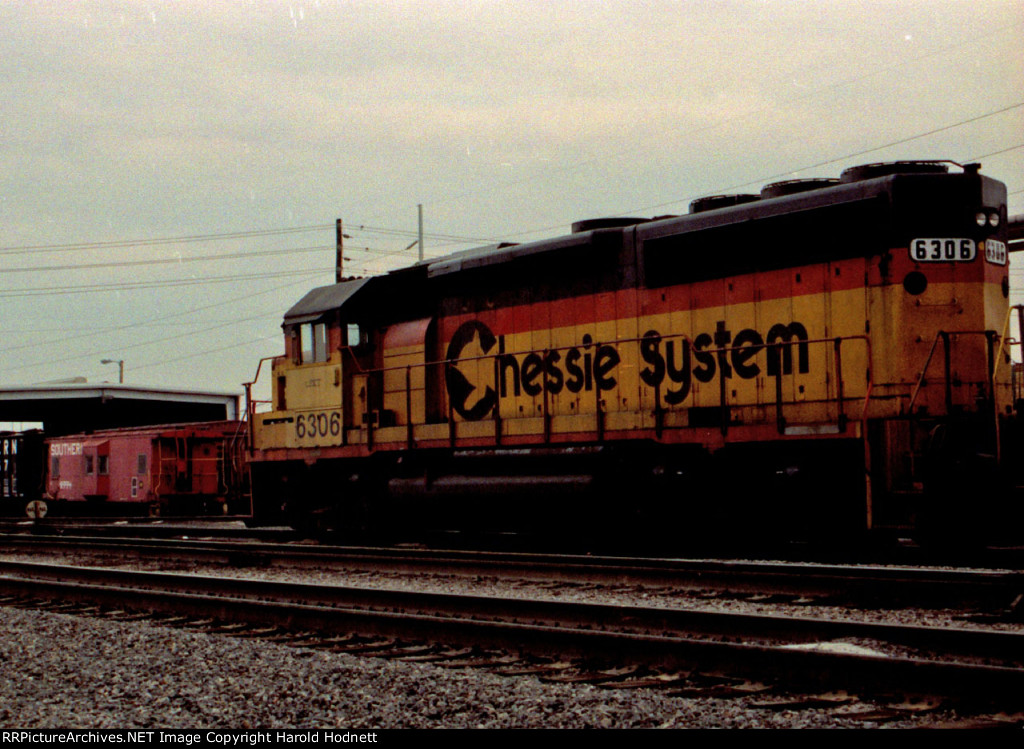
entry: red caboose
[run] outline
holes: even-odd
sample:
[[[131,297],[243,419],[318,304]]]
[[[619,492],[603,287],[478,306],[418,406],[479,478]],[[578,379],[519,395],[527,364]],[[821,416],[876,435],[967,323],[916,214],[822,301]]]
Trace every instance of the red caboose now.
[[[188,424],[103,430],[85,434],[70,435],[47,440],[48,461],[47,500],[57,504],[59,510],[94,513],[129,513],[145,511],[151,514],[249,514],[249,499],[243,485],[243,454],[244,424],[236,420]]]

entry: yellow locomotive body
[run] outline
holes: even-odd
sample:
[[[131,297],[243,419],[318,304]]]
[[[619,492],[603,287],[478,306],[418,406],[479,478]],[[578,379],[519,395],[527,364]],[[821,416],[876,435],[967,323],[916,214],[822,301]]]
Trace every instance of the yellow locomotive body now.
[[[760,196],[730,196],[696,202],[686,217],[584,221],[569,236],[527,244],[480,248],[372,278],[348,280],[312,291],[284,316],[286,353],[272,361],[272,404],[266,413],[250,404],[253,488],[257,507],[300,524],[363,527],[405,518],[459,525],[633,529],[776,528],[857,532],[878,527],[964,530],[960,494],[972,486],[1000,493],[1002,453],[1016,436],[1016,412],[1011,393],[1005,187],[970,167],[953,174],[943,164],[913,162],[856,167],[837,180],[772,185]]]

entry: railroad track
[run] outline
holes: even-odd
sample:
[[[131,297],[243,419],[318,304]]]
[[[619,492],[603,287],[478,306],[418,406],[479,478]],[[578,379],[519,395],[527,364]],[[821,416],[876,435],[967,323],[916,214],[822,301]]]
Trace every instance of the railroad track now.
[[[362,548],[159,539],[146,540],[0,535],[0,550],[28,554],[72,554],[104,562],[132,560],[248,567],[279,567],[344,571],[348,573],[381,573],[432,575],[526,581],[574,588],[597,587],[645,590],[655,594],[719,597],[760,598],[767,602],[878,607],[950,608],[975,612],[979,617],[1019,619],[1023,616],[1024,573],[1005,571],[727,561],[550,555],[385,548]]]
[[[379,543],[398,548],[417,546],[423,548],[525,553],[627,556],[677,556],[682,553],[695,558],[771,559],[796,563],[943,566],[1024,570],[1024,547],[995,547],[971,550],[927,549],[895,539],[868,544],[793,544],[765,542],[761,545],[723,541],[707,547],[698,547],[686,552],[662,548],[617,548],[606,544],[600,548],[567,548],[559,540],[501,534],[472,537],[461,534],[435,533],[420,539],[409,538],[396,546],[396,539],[376,539]],[[311,539],[288,527],[246,527],[239,518],[202,516],[155,518],[133,517],[114,518],[64,517],[30,520],[0,517],[0,538],[21,535],[64,537],[131,538],[152,540],[200,538],[286,544],[291,543],[320,544],[335,548],[331,538]]]
[[[382,590],[20,563],[0,565],[0,599],[5,605],[54,606],[69,613],[97,613],[99,606],[123,616],[170,617],[177,623],[238,636],[261,634],[292,640],[306,646],[387,657],[414,657],[448,667],[490,666],[504,673],[538,673],[554,679],[598,681],[619,688],[660,684],[682,690],[707,687],[708,678],[737,691],[842,691],[863,696],[942,697],[973,706],[1019,708],[1024,694],[1024,635],[1018,633],[854,622],[795,617],[699,612],[673,609]],[[872,643],[872,651],[830,648],[829,643]]]
[[[242,539],[284,542],[302,538],[294,529],[283,527],[246,527],[242,520],[227,516],[214,518],[206,517],[168,517],[164,518],[130,517],[112,517],[102,518],[80,517],[49,518],[40,520],[27,520],[0,516],[0,534],[10,535],[27,534],[42,536],[130,537],[151,539],[176,538],[189,534],[228,539]]]

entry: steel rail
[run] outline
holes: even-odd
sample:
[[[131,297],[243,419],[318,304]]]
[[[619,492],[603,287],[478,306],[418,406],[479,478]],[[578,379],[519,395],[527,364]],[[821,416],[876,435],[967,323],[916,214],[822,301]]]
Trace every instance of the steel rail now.
[[[980,699],[986,702],[1019,702],[1024,691],[1024,634],[1000,632],[667,609],[378,590],[240,580],[165,573],[143,573],[41,565],[4,565],[0,572],[0,592],[10,595],[108,605],[123,609],[206,617],[330,634],[355,633],[437,643],[480,646],[549,655],[636,661],[664,668],[721,669],[757,678],[782,678],[787,687],[811,685]],[[843,638],[864,638],[975,657],[998,658],[1004,665],[982,665],[931,658],[860,656],[796,649],[796,645]]]
[[[51,550],[136,557],[142,559],[172,559],[239,566],[312,566],[350,571],[512,577],[522,580],[661,587],[684,592],[718,590],[737,594],[768,593],[825,598],[833,601],[896,606],[928,606],[995,609],[1007,608],[1024,592],[1024,573],[999,571],[866,566],[554,555],[358,547],[324,547],[208,541],[177,541],[0,535],[0,550]]]
[[[158,521],[143,516],[125,517],[51,517],[29,520],[0,515],[0,534],[8,535],[59,536],[70,534],[95,537],[123,537],[129,535],[136,538],[160,539],[175,538],[190,534],[200,536],[228,539],[261,539],[282,542],[301,539],[301,535],[293,529],[281,527],[267,527],[247,528],[242,523],[244,519],[231,516],[219,516],[210,524],[209,517],[198,519],[196,526],[185,525],[190,519],[184,518],[166,517]],[[235,522],[235,527],[225,527],[217,524]]]

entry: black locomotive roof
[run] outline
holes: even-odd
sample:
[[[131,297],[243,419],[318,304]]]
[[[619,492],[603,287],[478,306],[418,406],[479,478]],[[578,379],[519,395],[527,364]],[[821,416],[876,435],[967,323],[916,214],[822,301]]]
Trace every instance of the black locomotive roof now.
[[[521,244],[503,243],[476,248],[452,254],[427,263],[427,277],[435,277],[506,262],[535,255],[589,244],[591,240],[591,231]]]
[[[862,165],[844,170],[839,180],[820,178],[809,180],[795,180],[767,185],[758,199],[735,205],[645,225],[639,232],[643,233],[649,227],[656,236],[667,225],[685,232],[741,221],[754,220],[841,204],[869,201],[891,202],[902,186],[910,186],[928,200],[940,190],[957,189],[950,186],[962,186],[980,178],[980,198],[990,204],[1005,200],[1005,185],[986,175],[979,175],[980,164],[963,164],[961,172],[951,173],[946,165],[954,163],[930,161],[916,162],[902,161]],[[809,189],[788,190],[785,186],[818,182]]]
[[[358,294],[363,291],[374,278],[362,278],[348,280],[326,286],[318,287],[311,290],[285,313],[284,324],[288,325],[310,322],[319,318],[328,312],[341,309],[347,304],[354,302]]]
[[[886,200],[890,190],[890,184],[896,177],[889,176],[847,184],[832,184],[812,190],[756,200],[645,224],[638,226],[638,234],[644,239],[676,233],[696,231],[744,221],[760,219],[821,208],[827,206],[871,200],[877,198]]]
[[[815,190],[774,198],[759,199],[715,210],[657,220],[631,219],[622,226],[610,226],[522,244],[495,244],[474,248],[422,263],[426,267],[428,279],[496,265],[548,253],[559,253],[593,244],[596,234],[620,233],[626,229],[635,227],[642,239],[699,230],[725,224],[811,209],[834,204],[868,200],[888,193],[887,185],[895,177],[887,176],[846,184],[832,184]]]
[[[785,221],[803,215],[814,217],[824,232],[832,218],[846,216],[840,225],[880,224],[902,182],[926,187],[921,199],[930,199],[941,186],[978,178],[978,165],[967,165],[961,174],[948,174],[946,165],[936,162],[898,162],[866,165],[845,171],[841,180],[819,178],[812,187],[802,179],[798,189],[774,189],[746,200],[681,216],[579,223],[574,233],[521,244],[503,242],[475,248],[415,264],[378,277],[353,279],[311,290],[284,315],[284,326],[315,321],[328,313],[344,309],[353,319],[372,307],[379,320],[382,300],[392,317],[401,318],[415,306],[415,315],[424,313],[418,307],[434,293],[446,297],[462,294],[476,294],[485,279],[500,278],[511,284],[504,268],[517,271],[520,284],[540,271],[544,277],[594,275],[630,262],[624,253],[631,246],[645,258],[647,283],[666,283],[670,274],[655,282],[659,254],[667,257],[677,252],[674,241],[706,230],[735,229],[766,219]],[[750,257],[750,262],[757,267],[808,260],[790,246],[777,258]],[[981,190],[986,198],[1005,200],[1005,186],[982,175]],[[870,251],[871,243],[849,240],[854,252]],[[443,283],[425,296],[423,282],[430,278]],[[702,275],[694,268],[683,275],[692,280]],[[635,246],[622,235],[635,232]],[[694,264],[681,257],[671,264]],[[715,264],[706,257],[696,265]],[[704,276],[713,271],[705,267]]]
[[[690,214],[649,220],[639,219],[617,220],[622,226],[595,229],[523,244],[494,244],[471,249],[419,264],[426,267],[426,277],[432,278],[500,264],[546,253],[560,254],[592,243],[596,234],[625,231],[628,227],[634,227],[640,242],[665,236],[699,231],[716,227],[847,204],[877,204],[883,207],[891,201],[895,184],[904,180],[942,184],[952,178],[963,178],[961,174],[950,175],[943,162],[889,162],[864,165],[844,171],[842,179],[817,179],[811,190],[809,184],[798,189],[780,189],[778,184],[761,196],[749,196],[749,200],[734,201],[731,205]],[[976,168],[965,168],[965,175],[977,174]]]

